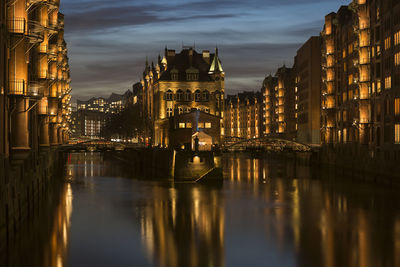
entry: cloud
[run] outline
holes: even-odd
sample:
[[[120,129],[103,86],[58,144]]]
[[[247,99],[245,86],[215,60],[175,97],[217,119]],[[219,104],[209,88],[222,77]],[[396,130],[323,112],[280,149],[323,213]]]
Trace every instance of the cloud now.
[[[245,1],[221,0],[168,0],[61,0],[62,10],[65,15],[65,37],[68,44],[74,97],[88,97],[92,95],[101,95],[106,96],[111,92],[122,92],[130,88],[132,84],[138,81],[141,75],[146,57],[150,60],[156,60],[158,54],[163,53],[165,45],[178,51],[182,43],[189,44],[196,43],[196,50],[206,49],[211,50],[218,44],[223,65],[227,77],[226,88],[230,92],[246,89],[259,89],[265,76],[275,72],[277,68],[283,64],[291,66],[297,50],[311,35],[318,35],[323,25],[323,19],[326,14],[336,10],[348,1],[326,0],[249,0]]]

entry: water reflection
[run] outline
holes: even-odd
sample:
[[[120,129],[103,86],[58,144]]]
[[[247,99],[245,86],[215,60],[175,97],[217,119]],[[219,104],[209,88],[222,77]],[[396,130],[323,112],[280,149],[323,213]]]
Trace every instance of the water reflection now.
[[[223,159],[224,181],[222,185],[176,184],[165,181],[153,181],[139,180],[125,174],[117,163],[98,153],[76,153],[69,156],[65,177],[69,182],[63,185],[61,193],[53,196],[35,224],[17,243],[9,246],[8,266],[192,266],[355,266],[359,267],[388,266],[400,266],[400,199],[395,188],[352,182],[343,178],[335,179],[289,161],[262,158],[258,159],[244,156],[227,156]],[[27,257],[18,256],[28,250]]]
[[[219,189],[205,188],[201,186],[183,186],[173,187],[168,190],[162,187],[156,186],[153,190],[141,214],[141,228],[142,238],[150,257],[161,266],[224,266],[224,216],[223,203]]]
[[[19,266],[24,267],[28,266],[37,267],[60,267],[65,266],[68,244],[68,240],[70,225],[70,218],[72,210],[72,193],[70,184],[63,184],[61,188],[56,187],[49,194],[48,198],[42,201],[41,206],[38,212],[30,222],[24,222],[15,238],[8,243],[7,251],[1,252],[7,254],[5,266]]]

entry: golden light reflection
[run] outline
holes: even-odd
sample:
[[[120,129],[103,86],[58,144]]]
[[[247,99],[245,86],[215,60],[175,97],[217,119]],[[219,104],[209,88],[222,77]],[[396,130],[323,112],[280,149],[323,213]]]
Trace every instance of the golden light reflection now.
[[[224,266],[224,213],[223,204],[219,193],[215,190],[201,190],[201,187],[194,186],[190,190],[175,188],[168,189],[161,187],[155,187],[152,192],[153,197],[146,205],[141,214],[141,229],[142,241],[145,245],[148,255],[163,266]]]

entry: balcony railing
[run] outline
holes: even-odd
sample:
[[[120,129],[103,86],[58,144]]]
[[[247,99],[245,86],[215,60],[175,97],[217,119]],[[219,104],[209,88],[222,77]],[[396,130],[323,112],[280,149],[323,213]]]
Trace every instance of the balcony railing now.
[[[23,18],[15,18],[7,21],[7,27],[9,32],[15,34],[20,34],[24,35],[26,31],[26,20]]]
[[[18,80],[13,80],[9,81],[9,85],[8,92],[9,95],[25,95],[26,81],[22,79],[16,79]]]

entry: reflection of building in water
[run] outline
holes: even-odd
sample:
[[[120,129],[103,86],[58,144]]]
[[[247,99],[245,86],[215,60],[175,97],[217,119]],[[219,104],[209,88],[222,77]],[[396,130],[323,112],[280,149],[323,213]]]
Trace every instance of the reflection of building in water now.
[[[168,190],[160,187],[156,187],[153,192],[154,196],[154,201],[147,203],[143,211],[141,218],[142,237],[150,257],[152,257],[163,266],[224,266],[224,209],[220,194],[217,190],[204,190],[200,187],[195,186],[190,190],[181,190],[174,188]]]
[[[72,194],[71,185],[67,184],[61,194],[61,201],[56,210],[54,214],[54,218],[53,227],[48,245],[48,249],[45,250],[45,266],[52,267],[61,267],[66,265],[66,261],[68,244],[68,240],[70,224],[70,218],[72,211]]]
[[[388,199],[382,198],[382,192],[370,185],[366,185],[361,191],[358,184],[338,184],[332,185],[329,180],[311,180],[309,172],[298,166],[294,167],[292,163],[282,161],[276,162],[271,159],[253,159],[242,156],[224,158],[223,164],[227,181],[223,186],[229,190],[233,190],[236,199],[244,198],[239,194],[243,194],[248,198],[252,196],[255,204],[264,203],[266,207],[256,215],[258,220],[264,223],[259,234],[264,234],[266,239],[275,244],[283,252],[293,249],[294,254],[299,255],[296,266],[356,266],[360,267],[385,266],[400,266],[400,216],[396,219],[395,212],[399,207],[398,201],[394,200],[392,207],[387,207]],[[243,220],[242,213],[238,212],[236,217],[228,219],[235,221]]]

